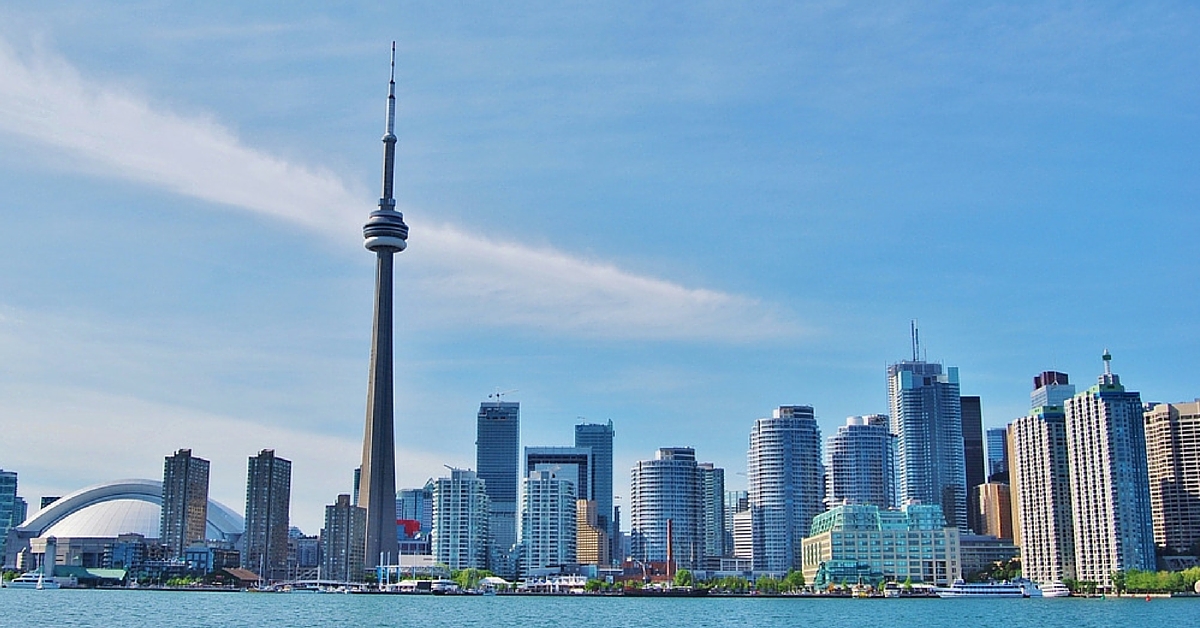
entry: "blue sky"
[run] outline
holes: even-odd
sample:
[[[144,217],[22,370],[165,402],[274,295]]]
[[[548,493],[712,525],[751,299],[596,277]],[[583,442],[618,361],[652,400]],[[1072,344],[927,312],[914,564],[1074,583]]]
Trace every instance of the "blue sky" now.
[[[359,231],[378,194],[389,44],[398,40],[397,198],[413,233],[397,264],[397,438],[400,486],[417,485],[450,465],[473,466],[474,411],[498,387],[522,403],[525,445],[567,444],[579,417],[616,426],[616,491],[625,494],[630,464],[662,446],[688,445],[727,470],[730,487],[744,486],[745,451],[751,422],[781,404],[813,404],[827,436],[849,415],[886,411],[884,367],[909,355],[908,320],[918,319],[927,356],[960,367],[963,394],[982,395],[985,425],[998,426],[1024,413],[1034,373],[1057,368],[1085,386],[1101,371],[1100,354],[1107,347],[1124,382],[1148,400],[1183,401],[1200,395],[1196,200],[1200,195],[1200,9],[1192,3],[690,3],[257,3],[65,2],[0,7],[0,466],[21,472],[21,493],[31,499],[121,477],[159,477],[162,457],[183,446],[213,461],[212,495],[241,509],[247,456],[269,446],[294,462],[293,522],[311,534],[358,462],[365,401],[373,264]]]

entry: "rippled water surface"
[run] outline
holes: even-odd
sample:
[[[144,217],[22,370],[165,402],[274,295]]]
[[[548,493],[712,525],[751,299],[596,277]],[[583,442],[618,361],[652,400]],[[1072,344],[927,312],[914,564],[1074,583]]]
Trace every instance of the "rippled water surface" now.
[[[1200,625],[1200,599],[1066,599],[928,600],[775,598],[767,599],[729,598],[667,599],[580,597],[467,597],[159,592],[74,590],[42,591],[0,589],[0,626],[158,626],[169,627],[232,626],[267,626],[293,628],[316,626],[527,627],[598,627],[655,626],[764,628],[898,626],[906,628],[969,627],[1066,627],[1177,628]]]

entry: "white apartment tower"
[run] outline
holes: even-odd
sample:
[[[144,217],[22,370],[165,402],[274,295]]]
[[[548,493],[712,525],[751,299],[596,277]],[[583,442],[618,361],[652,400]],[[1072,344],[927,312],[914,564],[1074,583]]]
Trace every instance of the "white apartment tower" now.
[[[1031,395],[1032,410],[1029,415],[1015,420],[1008,426],[1009,470],[1014,540],[1020,546],[1023,575],[1036,582],[1045,583],[1075,578],[1074,524],[1072,519],[1066,423],[1063,404],[1076,393],[1066,374],[1048,371],[1034,378],[1034,391]]]
[[[1154,570],[1156,566],[1142,405],[1139,393],[1127,391],[1110,367],[1111,355],[1106,351],[1103,357],[1105,369],[1097,384],[1065,401],[1066,432],[1068,447],[1070,485],[1075,538],[1076,575],[1078,579],[1096,581],[1104,588],[1112,587],[1111,573],[1131,569]]]
[[[531,470],[522,481],[522,503],[520,525],[520,574],[527,574],[536,570],[577,563],[577,510],[575,469],[563,477],[559,477],[553,470]]]
[[[483,481],[472,471],[452,468],[450,477],[439,478],[433,482],[433,522],[431,535],[432,551],[435,561],[453,570],[469,568],[487,569],[489,554],[489,501]]]
[[[808,535],[813,518],[823,510],[821,450],[820,432],[812,406],[782,406],[775,410],[772,417],[756,420],[751,432],[748,459],[749,502],[753,525],[753,567],[756,571],[783,572],[802,567],[801,542]]]
[[[827,442],[827,484],[825,501],[830,507],[841,504],[873,504],[885,509],[896,506],[895,491],[895,436],[889,432],[887,416],[877,414],[849,418]]]
[[[698,569],[704,550],[703,519],[703,483],[692,447],[659,448],[654,459],[637,462],[631,471],[630,510],[630,553],[633,558],[645,562],[667,562],[669,544],[671,558],[675,564],[671,568]],[[670,540],[668,544],[668,520],[671,528]]]

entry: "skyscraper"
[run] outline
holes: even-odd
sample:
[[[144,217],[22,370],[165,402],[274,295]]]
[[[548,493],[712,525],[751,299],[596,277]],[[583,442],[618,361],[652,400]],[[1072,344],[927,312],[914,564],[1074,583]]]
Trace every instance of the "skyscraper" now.
[[[1003,539],[1013,539],[1009,484],[1002,483],[983,483],[976,488],[976,497],[974,501],[978,508],[977,517],[978,526],[977,534],[988,535]]]
[[[726,556],[735,556],[735,514],[749,511],[748,492],[743,490],[726,491],[723,502]],[[748,550],[742,558],[750,558],[753,550]]]
[[[966,471],[957,366],[944,369],[942,364],[917,360],[914,350],[914,359],[889,365],[887,369],[889,403],[892,432],[897,436],[899,472],[899,496],[903,504],[915,500],[920,503],[941,505],[948,524],[965,531],[969,529],[966,487]]]
[[[895,506],[895,437],[888,429],[888,416],[876,414],[849,418],[827,442],[827,478],[826,503],[831,507],[838,504],[873,504],[885,509]]]
[[[432,528],[432,503],[433,481],[429,480],[422,488],[400,489],[397,494],[396,505],[396,519],[401,520],[416,521],[423,535],[428,536]]]
[[[631,471],[630,512],[630,553],[633,558],[645,562],[662,562],[668,560],[668,553],[675,564],[669,568],[697,569],[704,548],[702,496],[703,489],[693,448],[681,447],[659,449],[653,460],[638,461]],[[671,528],[670,541],[668,545],[668,520]]]
[[[609,550],[609,540],[607,531],[598,525],[597,503],[593,500],[587,500],[579,499],[576,504],[576,555],[579,563],[589,565],[608,565],[611,561]]]
[[[1200,400],[1193,402],[1155,405],[1146,415],[1146,435],[1152,511],[1156,545],[1166,554],[1173,553],[1194,555],[1200,551]]]
[[[180,449],[172,456],[165,457],[163,478],[160,540],[171,557],[183,557],[188,544],[206,541],[206,528],[210,462],[206,460],[194,457],[190,449]]]
[[[400,212],[396,211],[393,187],[396,137],[394,133],[395,107],[395,46],[393,42],[392,55],[392,76],[389,82],[385,131],[382,193],[376,210],[371,213],[363,231],[365,248],[376,254],[376,276],[373,331],[361,470],[357,503],[366,510],[364,565],[371,568],[385,561],[398,559],[395,511],[395,459],[393,397],[393,255],[405,249],[409,230]]]
[[[451,569],[486,568],[488,562],[489,532],[489,499],[482,480],[473,470],[451,469],[451,476],[434,480],[433,491],[433,513],[432,550],[435,561]]]
[[[9,530],[23,521],[16,521],[18,476],[17,472],[0,470],[0,566],[4,566],[6,551],[5,541]]]
[[[588,490],[588,499],[596,502],[597,516],[597,526],[605,529],[609,538],[610,552],[616,551],[612,544],[618,533],[612,524],[615,519],[613,511],[613,444],[615,435],[612,420],[602,424],[580,424],[575,426],[575,446],[589,448],[592,453],[592,485]]]
[[[980,534],[984,523],[974,514],[981,511],[977,499],[977,487],[986,481],[986,470],[985,463],[981,400],[979,396],[960,396],[960,411],[963,439],[964,462],[966,475],[966,487],[969,505],[973,506],[972,511],[968,518],[974,531]]]
[[[1006,428],[987,428],[986,433],[986,439],[987,477],[988,481],[1008,482],[1008,445]]]
[[[724,508],[724,469],[717,467],[712,463],[699,463],[698,468],[702,489],[703,530],[704,544],[703,556],[707,563],[719,566],[719,559],[731,553],[732,547],[726,547],[726,534]]]
[[[241,556],[241,566],[267,579],[276,580],[287,577],[291,466],[291,462],[275,456],[274,450],[264,449],[256,456],[250,457],[248,462],[244,546]]]
[[[552,470],[559,479],[568,479],[576,484],[576,499],[591,499],[591,488],[593,484],[593,459],[591,449],[586,447],[525,447],[525,477],[530,472],[537,470]]]
[[[822,502],[821,437],[812,406],[782,406],[775,410],[772,417],[757,419],[751,431],[748,458],[749,503],[753,527],[753,569],[760,571],[784,572],[801,566],[801,540],[809,534],[812,519],[823,510]]]
[[[529,471],[522,481],[522,504],[520,534],[520,551],[519,570],[521,574],[528,574],[532,571],[577,563],[577,528],[578,508],[576,497],[576,479],[572,474],[561,478],[555,471]]]
[[[1008,426],[1010,501],[1014,541],[1020,547],[1023,575],[1036,582],[1045,583],[1075,578],[1074,526],[1071,509],[1070,482],[1065,418],[1063,403],[1075,393],[1064,373],[1046,372],[1034,378],[1034,390],[1031,396],[1032,411],[1029,415],[1015,420]]]
[[[1075,529],[1075,547],[1077,579],[1096,581],[1106,588],[1112,586],[1111,573],[1131,569],[1154,570],[1156,566],[1153,528],[1151,512],[1142,403],[1138,393],[1126,390],[1110,367],[1111,357],[1106,350],[1103,357],[1105,370],[1097,384],[1067,400],[1065,405],[1072,511]]]
[[[481,402],[477,420],[476,465],[479,479],[483,480],[489,503],[489,569],[504,576],[512,576],[508,554],[517,541],[516,519],[520,470],[519,436],[520,432],[520,407],[518,402]]]
[[[325,511],[325,526],[321,534],[322,554],[322,578],[347,582],[358,582],[364,579],[364,559],[366,519],[366,510],[353,504],[349,494],[342,494],[337,497],[335,504],[327,505]]]

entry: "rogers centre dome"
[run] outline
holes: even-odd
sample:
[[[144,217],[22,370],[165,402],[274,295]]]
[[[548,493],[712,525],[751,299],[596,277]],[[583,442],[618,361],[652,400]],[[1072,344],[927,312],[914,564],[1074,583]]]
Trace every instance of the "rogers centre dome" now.
[[[66,495],[34,514],[18,527],[18,535],[27,538],[54,536],[60,538],[114,538],[122,534],[136,533],[148,538],[159,538],[162,497],[162,482],[143,479],[126,479],[91,486]],[[206,538],[231,542],[236,542],[244,530],[244,518],[215,500],[208,499]]]

